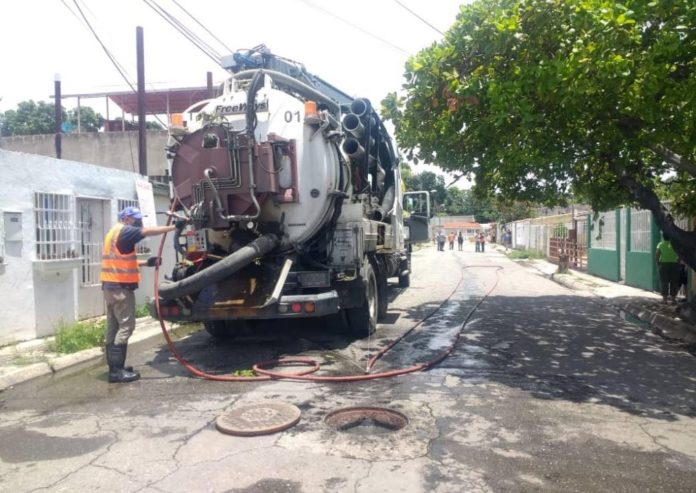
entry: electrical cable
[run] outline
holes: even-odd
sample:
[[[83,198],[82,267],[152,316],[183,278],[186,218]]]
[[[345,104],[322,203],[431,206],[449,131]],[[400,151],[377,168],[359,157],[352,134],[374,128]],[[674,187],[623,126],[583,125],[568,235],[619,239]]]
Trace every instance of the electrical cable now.
[[[338,20],[363,33],[389,46],[405,55],[410,55],[407,51],[383,38],[371,32],[366,30],[342,17],[339,16],[307,0],[298,0],[313,9],[323,14]]]
[[[176,30],[192,43],[201,51],[218,65],[220,65],[221,55],[198,36],[189,29],[180,21],[154,0],[142,0],[147,5],[168,23]]]
[[[400,6],[405,10],[418,19],[441,35],[445,36],[444,35],[444,33],[430,23],[422,17],[402,3],[398,0],[393,0],[394,2]]]
[[[234,50],[231,49],[194,16],[176,0],[170,0],[182,10],[201,27],[211,36],[223,47],[229,52],[232,53]]]
[[[81,16],[83,21],[95,38],[109,59],[126,83],[136,95],[137,91],[129,79],[123,67],[112,54],[103,42],[87,18],[80,6],[77,0],[73,0],[74,4]],[[157,115],[153,115],[164,128],[168,127]],[[75,15],[74,11],[68,7],[68,5],[62,0],[61,0],[66,7]]]

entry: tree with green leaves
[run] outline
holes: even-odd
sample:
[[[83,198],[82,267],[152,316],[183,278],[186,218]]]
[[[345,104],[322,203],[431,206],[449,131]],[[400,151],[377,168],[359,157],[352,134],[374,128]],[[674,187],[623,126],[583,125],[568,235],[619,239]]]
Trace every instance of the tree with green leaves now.
[[[0,126],[3,136],[22,135],[51,134],[55,132],[55,104],[42,101],[36,102],[31,100],[18,103],[17,110],[9,110],[0,115]],[[89,132],[97,132],[104,125],[104,117],[89,107],[80,107],[80,126],[82,131]],[[73,128],[77,128],[78,113],[76,108],[66,112],[63,108],[62,115],[62,120],[70,124]]]
[[[80,130],[84,132],[98,132],[103,127],[105,119],[102,115],[96,112],[90,107],[81,106],[79,118],[80,120]],[[75,128],[77,128],[78,115],[77,108],[67,111],[67,121]]]
[[[44,134],[54,133],[55,129],[55,108],[54,104],[41,101],[37,102],[31,100],[18,103],[17,110],[9,110],[0,115],[0,126],[3,136],[21,135]],[[65,111],[62,118],[66,118]]]
[[[550,204],[562,203],[571,195],[589,202],[597,211],[631,203],[652,211],[659,227],[671,237],[676,251],[692,268],[696,268],[696,233],[681,230],[674,223],[672,214],[696,215],[696,4],[691,0],[627,0],[621,3],[604,0],[479,0],[462,7],[456,21],[441,41],[423,50],[407,61],[403,94],[390,93],[382,104],[383,116],[394,123],[399,146],[415,158],[436,164],[449,171],[475,176],[476,187],[505,200],[520,200]],[[672,202],[668,212],[665,201]]]

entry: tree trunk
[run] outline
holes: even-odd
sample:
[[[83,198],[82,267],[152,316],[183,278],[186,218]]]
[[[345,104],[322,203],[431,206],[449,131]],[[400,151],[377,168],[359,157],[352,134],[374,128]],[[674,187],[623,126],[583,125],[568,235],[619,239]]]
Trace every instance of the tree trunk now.
[[[675,225],[673,217],[660,200],[652,189],[640,183],[633,178],[624,174],[619,177],[620,182],[629,189],[641,207],[651,211],[660,230],[669,236],[673,247],[675,251],[683,262],[696,271],[696,233],[683,230]]]

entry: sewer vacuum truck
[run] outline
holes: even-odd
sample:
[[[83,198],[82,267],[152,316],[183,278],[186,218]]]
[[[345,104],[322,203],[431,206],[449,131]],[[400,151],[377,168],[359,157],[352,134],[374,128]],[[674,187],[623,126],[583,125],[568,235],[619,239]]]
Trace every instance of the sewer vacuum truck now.
[[[237,52],[222,62],[232,74],[219,97],[199,103],[185,112],[192,117],[185,127],[171,127],[167,153],[175,214],[187,222],[173,237],[178,261],[170,277],[159,286],[160,315],[166,320],[203,322],[208,333],[221,338],[249,328],[255,320],[336,315],[357,337],[370,335],[387,309],[387,278],[398,278],[399,287],[410,285],[410,258],[409,227],[404,225],[399,164],[389,135],[369,100],[351,97],[307,71],[301,64],[271,54],[265,47]]]

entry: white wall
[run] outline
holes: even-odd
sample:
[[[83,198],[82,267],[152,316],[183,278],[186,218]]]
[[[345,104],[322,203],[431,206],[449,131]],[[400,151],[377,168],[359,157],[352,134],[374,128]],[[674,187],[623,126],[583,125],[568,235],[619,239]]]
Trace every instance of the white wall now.
[[[110,206],[111,225],[117,222],[117,199],[136,199],[135,180],[144,178],[136,173],[36,155],[0,150],[0,211],[20,212],[22,223],[20,241],[5,241],[5,263],[0,269],[0,345],[14,341],[34,338],[52,334],[60,321],[73,322],[77,314],[78,269],[74,268],[52,271],[42,271],[36,261],[35,242],[34,192],[56,193],[105,199]],[[152,295],[153,276],[151,271],[145,273],[137,297],[140,303]],[[171,246],[165,245],[162,274],[171,272],[174,254]],[[168,210],[168,198],[156,197],[157,212]],[[151,248],[156,251],[160,237],[151,239]],[[158,224],[164,224],[166,216],[158,214]]]

